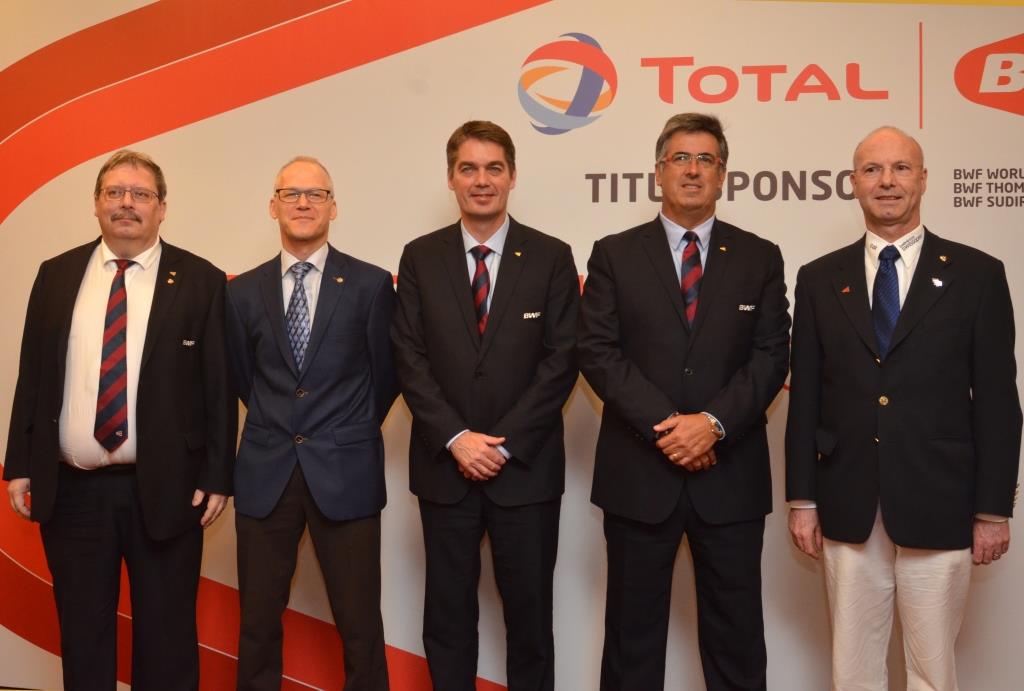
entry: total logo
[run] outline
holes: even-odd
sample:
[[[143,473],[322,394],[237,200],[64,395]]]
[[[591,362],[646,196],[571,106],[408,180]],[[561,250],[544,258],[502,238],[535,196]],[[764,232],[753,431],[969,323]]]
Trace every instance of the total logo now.
[[[1024,116],[1024,33],[973,49],[961,57],[954,70],[955,85],[963,97],[977,104]]]
[[[550,135],[558,135],[587,125],[598,119],[602,111],[612,104],[617,91],[617,74],[614,65],[596,40],[584,33],[566,33],[559,40],[540,46],[525,59],[518,85],[518,98],[537,131]]]

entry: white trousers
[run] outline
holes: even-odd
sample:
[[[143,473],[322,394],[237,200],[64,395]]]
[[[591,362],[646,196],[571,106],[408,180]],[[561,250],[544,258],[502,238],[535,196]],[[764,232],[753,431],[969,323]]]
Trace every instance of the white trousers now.
[[[969,587],[972,562],[970,550],[930,550],[907,548],[893,544],[886,532],[879,511],[870,538],[863,545],[824,540],[824,561],[833,635],[833,691],[889,691],[886,661],[895,603],[899,612],[906,660],[907,691],[958,691],[954,652],[955,643],[963,618]]]

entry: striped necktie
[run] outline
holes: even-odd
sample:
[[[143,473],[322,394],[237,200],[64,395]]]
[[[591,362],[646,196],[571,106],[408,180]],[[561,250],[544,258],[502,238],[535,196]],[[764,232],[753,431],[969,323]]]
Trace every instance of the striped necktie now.
[[[135,262],[130,260],[120,259],[115,261],[117,268],[111,284],[105,316],[94,435],[96,439],[107,451],[112,452],[122,445],[128,438],[127,403],[127,372],[126,349],[127,305],[125,282],[125,270]]]
[[[485,332],[488,319],[488,311],[487,300],[490,288],[489,275],[485,261],[492,250],[484,245],[479,245],[470,249],[470,253],[476,261],[476,266],[471,285],[477,321],[478,330],[481,335]]]
[[[289,268],[294,277],[294,286],[286,312],[286,324],[289,341],[295,361],[297,367],[301,370],[310,335],[310,323],[307,297],[304,287],[304,278],[314,266],[308,262],[297,262]]]
[[[681,268],[681,290],[684,301],[686,315],[688,323],[692,325],[697,311],[699,290],[702,277],[702,270],[699,249],[697,245],[698,235],[692,231],[688,231],[683,235],[687,242],[682,255]]]

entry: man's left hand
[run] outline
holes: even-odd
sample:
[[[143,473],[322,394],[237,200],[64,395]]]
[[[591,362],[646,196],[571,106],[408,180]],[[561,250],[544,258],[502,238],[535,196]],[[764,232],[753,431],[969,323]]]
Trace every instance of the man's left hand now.
[[[717,438],[711,429],[708,417],[699,412],[698,414],[674,415],[652,427],[656,434],[666,433],[656,440],[656,445],[671,462],[678,465],[686,465],[704,456],[715,444]]]
[[[1000,559],[1009,549],[1010,537],[1010,531],[1008,522],[997,522],[975,519],[973,529],[973,547],[972,551],[973,563],[977,565],[987,565]]]
[[[212,524],[220,515],[223,511],[227,502],[227,495],[210,493],[208,500],[207,507],[200,521],[201,526],[205,528]],[[199,489],[195,489],[192,504],[193,508],[199,506],[207,496],[205,492]]]

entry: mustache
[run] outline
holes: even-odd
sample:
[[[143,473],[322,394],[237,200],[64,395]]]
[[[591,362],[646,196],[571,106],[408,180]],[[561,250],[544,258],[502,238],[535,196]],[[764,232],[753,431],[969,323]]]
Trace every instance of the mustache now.
[[[135,212],[129,209],[126,209],[115,212],[111,217],[112,220],[116,220],[129,219],[137,222],[141,222],[141,217]]]

